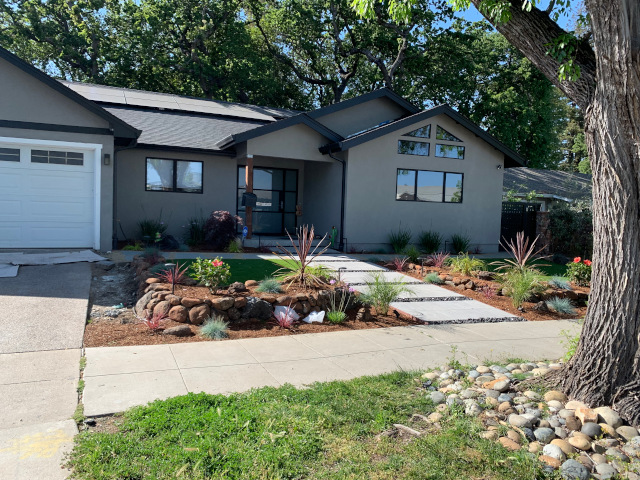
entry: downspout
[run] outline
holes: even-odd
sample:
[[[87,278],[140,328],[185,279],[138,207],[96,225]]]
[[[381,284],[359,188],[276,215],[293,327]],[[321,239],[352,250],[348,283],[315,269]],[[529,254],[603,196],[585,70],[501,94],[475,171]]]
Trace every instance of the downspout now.
[[[344,230],[345,208],[346,184],[346,163],[344,160],[337,157],[332,154],[329,149],[328,156],[331,158],[341,163],[342,165],[342,182],[341,201],[340,224],[340,233],[339,250],[344,252]]]
[[[112,248],[113,250],[117,249],[118,238],[117,227],[117,179],[117,154],[122,151],[132,149],[136,147],[138,141],[136,137],[127,145],[123,147],[117,148],[114,145],[113,160],[113,197],[112,202],[113,206],[112,235]]]

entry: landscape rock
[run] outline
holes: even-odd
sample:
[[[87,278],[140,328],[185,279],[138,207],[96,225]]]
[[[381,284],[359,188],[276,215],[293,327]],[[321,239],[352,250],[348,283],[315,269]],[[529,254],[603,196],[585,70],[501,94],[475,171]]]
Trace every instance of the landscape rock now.
[[[520,449],[521,447],[520,445],[509,438],[507,437],[500,437],[498,441],[505,448],[512,451],[516,451]]]
[[[231,321],[236,321],[240,319],[241,317],[241,312],[238,308],[233,307],[231,308],[225,312]]]
[[[200,304],[202,305],[197,305],[193,307],[189,310],[189,319],[192,324],[197,325],[201,325],[206,319],[210,318],[211,312],[210,307],[206,304]]]
[[[569,416],[565,418],[565,424],[568,429],[573,431],[577,431],[581,430],[582,426],[582,422],[577,418],[574,416]]]
[[[163,333],[165,335],[171,335],[181,337],[189,336],[192,335],[191,328],[187,325],[178,325],[180,326],[175,326],[164,330]]]
[[[565,404],[565,409],[570,410],[576,410],[579,408],[588,408],[588,406],[582,402],[574,400],[570,401]]]
[[[599,415],[599,420],[597,423],[603,422],[612,427],[616,429],[622,426],[623,424],[622,420],[618,413],[609,407],[600,407],[593,410]]]
[[[237,293],[245,292],[247,291],[247,287],[244,283],[240,282],[234,282],[228,287],[228,291],[230,294]]]
[[[557,446],[562,450],[565,455],[570,455],[576,452],[572,445],[567,442],[567,441],[560,439],[555,439],[550,442],[550,443]]]
[[[506,379],[507,380],[500,380],[496,382],[493,386],[493,389],[499,392],[504,392],[508,390],[511,384],[510,380]]]
[[[257,287],[259,284],[259,282],[255,280],[248,280],[243,284],[247,287]]]
[[[542,451],[543,447],[539,442],[535,441],[529,443],[528,451],[531,453],[538,453]]]
[[[194,298],[182,298],[181,303],[184,307],[190,308],[203,303],[203,300]]]
[[[270,303],[266,302],[266,301],[256,297],[247,297],[247,304],[244,310],[242,317],[245,318],[254,318],[265,321],[270,319],[273,311]]]
[[[548,402],[553,400],[561,402],[567,402],[567,398],[565,394],[563,392],[551,390],[551,391],[546,392],[544,396],[544,400]]]
[[[616,429],[617,434],[621,436],[624,440],[629,441],[635,437],[638,436],[638,432],[634,427],[628,426],[621,426]]]
[[[438,391],[433,391],[435,392],[430,392],[429,397],[432,402],[436,405],[437,405],[441,404],[445,402],[446,398],[444,394]]]
[[[146,293],[137,301],[134,309],[134,313],[138,316],[142,316],[143,315],[143,311],[146,309],[147,305],[152,299],[153,292],[149,292],[147,293]]]
[[[598,419],[598,414],[592,409],[585,407],[580,407],[575,410],[575,416],[583,423],[597,423]]]
[[[246,298],[244,297],[236,297],[234,301],[234,303],[233,307],[239,310],[244,308],[246,306],[247,302]]]
[[[145,280],[145,283],[149,285],[158,283],[162,283],[162,280],[156,277],[150,277]]]
[[[164,300],[157,303],[153,309],[153,314],[154,316],[158,315],[164,317],[168,315],[170,308],[171,310],[171,305],[168,301]]]
[[[591,443],[588,439],[583,436],[573,436],[568,439],[569,444],[579,450],[586,451],[591,450]]]
[[[561,461],[564,461],[566,457],[565,456],[564,452],[557,446],[555,445],[549,444],[544,446],[542,452],[543,454]]]
[[[225,311],[233,307],[235,301],[234,297],[223,297],[221,298],[217,298],[212,300],[212,305],[216,310]]]
[[[508,423],[513,426],[518,427],[531,427],[532,423],[532,421],[520,415],[516,414],[511,414],[508,418]]]
[[[614,467],[613,467],[607,463],[600,463],[596,465],[595,470],[601,477],[602,480],[610,479],[615,476],[617,472]]]
[[[577,461],[572,459],[565,461],[560,468],[561,475],[563,479],[568,480],[588,480],[590,476],[589,470],[583,465]]]
[[[496,431],[485,431],[480,434],[481,438],[489,440],[494,441],[498,440],[500,434]]]
[[[534,431],[534,435],[539,442],[544,444],[549,443],[556,437],[554,430],[550,428],[539,428]]]
[[[550,456],[546,455],[541,455],[538,459],[551,467],[555,469],[559,468],[563,464],[560,460]]]
[[[171,320],[181,323],[186,323],[188,320],[188,313],[189,313],[187,308],[181,305],[177,305],[172,307],[169,311],[168,316]]]
[[[582,433],[592,438],[593,438],[597,437],[601,435],[602,431],[601,426],[596,423],[586,423],[582,425],[581,432]]]

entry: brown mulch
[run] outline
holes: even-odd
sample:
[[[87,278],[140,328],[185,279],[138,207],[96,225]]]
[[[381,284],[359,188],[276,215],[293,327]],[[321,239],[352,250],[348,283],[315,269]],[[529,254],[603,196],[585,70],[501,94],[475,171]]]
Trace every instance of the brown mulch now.
[[[512,305],[510,297],[496,295],[489,299],[481,290],[483,286],[488,285],[498,292],[502,287],[497,282],[482,280],[475,277],[464,277],[457,273],[453,273],[447,268],[435,269],[432,267],[425,267],[425,274],[432,271],[437,271],[441,274],[473,280],[477,287],[476,290],[462,289],[444,284],[438,286],[460,294],[507,312],[524,318],[530,321],[539,321],[584,318],[587,308],[586,306],[576,306],[576,315],[565,315],[552,312],[541,312],[534,310],[536,302],[524,302],[522,311],[516,308]],[[402,273],[423,280],[419,267],[418,270],[409,270]],[[590,293],[589,288],[572,285],[573,291],[579,293]],[[558,292],[560,296],[563,292]]]
[[[346,321],[336,325],[328,323],[314,324],[299,323],[291,330],[284,329],[272,322],[257,321],[238,323],[229,323],[228,339],[254,338],[353,330],[415,325],[423,325],[424,322],[401,316],[375,316],[371,321],[359,321],[355,319],[357,311],[351,310]],[[122,314],[119,318],[113,319],[106,318],[93,321],[85,327],[84,347],[148,345],[211,341],[198,335],[199,327],[189,324],[193,336],[185,337],[179,337],[151,332],[143,323],[122,323]],[[165,318],[162,322],[162,328],[170,328],[181,324]]]

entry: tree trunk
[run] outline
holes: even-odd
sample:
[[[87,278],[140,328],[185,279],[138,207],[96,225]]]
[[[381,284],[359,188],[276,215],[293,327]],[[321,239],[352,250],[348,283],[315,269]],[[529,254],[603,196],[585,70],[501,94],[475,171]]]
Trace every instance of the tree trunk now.
[[[640,373],[638,361],[640,326],[640,65],[639,61],[640,11],[636,0],[611,0],[606,2],[587,0],[586,5],[591,16],[597,65],[598,82],[593,100],[585,112],[586,139],[593,172],[594,258],[591,296],[578,350],[565,369],[563,383],[566,393],[591,405],[613,405],[631,424],[640,425]]]
[[[557,80],[559,63],[547,54],[548,44],[564,32],[546,13],[534,8],[529,13],[521,9],[522,0],[510,0],[512,19],[505,24],[496,24],[496,28],[572,100],[581,107],[585,115],[586,140],[593,172],[594,254],[591,296],[577,352],[561,373],[561,384],[568,395],[593,406],[613,405],[625,419],[635,426],[640,425],[640,364],[639,356],[640,314],[640,6],[637,0],[584,0],[591,18],[594,50],[584,43],[580,44],[574,60],[581,69],[581,77],[575,82]],[[470,0],[478,7],[485,0]]]

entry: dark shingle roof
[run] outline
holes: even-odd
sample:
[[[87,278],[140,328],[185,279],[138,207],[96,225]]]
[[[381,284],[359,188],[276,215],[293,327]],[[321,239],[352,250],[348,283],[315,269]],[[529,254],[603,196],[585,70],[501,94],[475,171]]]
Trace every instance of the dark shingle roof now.
[[[140,109],[128,107],[105,107],[107,111],[134,127],[142,131],[138,141],[138,145],[152,145],[222,151],[216,144],[226,137],[259,127],[271,122],[187,113]]]
[[[551,170],[544,170],[521,167],[506,170],[504,174],[503,187],[504,191],[513,190],[520,194],[524,194],[534,191],[538,194],[551,195],[568,199],[573,200],[590,198],[591,194],[592,177],[588,174]]]

